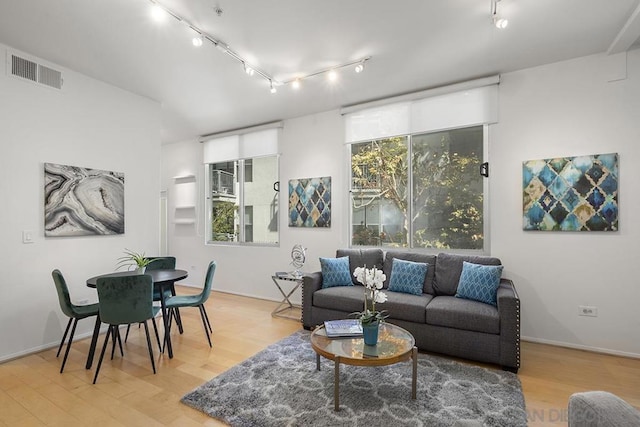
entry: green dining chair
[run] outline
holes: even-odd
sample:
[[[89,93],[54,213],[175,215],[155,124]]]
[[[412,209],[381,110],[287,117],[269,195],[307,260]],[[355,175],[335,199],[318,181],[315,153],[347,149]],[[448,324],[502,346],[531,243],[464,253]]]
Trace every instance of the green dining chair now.
[[[137,275],[99,278],[97,282],[97,290],[99,302],[99,312],[101,321],[109,325],[93,381],[95,385],[110,337],[112,336],[115,346],[115,341],[119,335],[119,326],[134,323],[140,323],[144,325],[149,354],[154,374],[156,373],[155,364],[147,320],[154,320],[153,295],[153,282],[150,275]]]
[[[212,329],[204,305],[210,294],[214,275],[216,268],[216,261],[211,261],[208,267],[202,292],[200,294],[192,295],[178,295],[169,297],[165,303],[170,314],[169,327],[169,331],[170,333],[171,322],[171,318],[174,317],[174,309],[185,307],[198,307],[200,312],[201,317],[206,336],[210,347],[212,347],[210,336]]]
[[[176,258],[174,257],[164,256],[166,257],[146,257],[153,262],[150,262],[146,267],[146,271],[164,269],[175,269],[176,265]],[[160,301],[161,299],[160,293],[154,286],[153,297],[153,301]],[[166,291],[165,292],[165,299],[175,294],[175,289],[172,283],[171,289]],[[181,334],[183,332],[182,327],[181,319],[178,311],[176,314],[176,320]],[[125,342],[127,341],[131,325],[128,325],[125,336]],[[158,343],[161,352],[162,351],[159,339],[158,339]],[[156,307],[156,314],[160,309]],[[157,338],[158,336],[157,329],[155,329]],[[156,324],[154,323],[154,329]]]
[[[56,269],[52,271],[53,280],[55,284],[58,296],[60,307],[62,311],[69,319],[57,352],[56,357],[59,357],[63,345],[71,326],[71,331],[59,373],[62,373],[66,363],[73,339],[78,321],[89,317],[96,316],[96,323],[95,328],[100,326],[99,308],[97,303],[86,305],[76,305],[71,302],[70,295],[66,281],[59,270]]]

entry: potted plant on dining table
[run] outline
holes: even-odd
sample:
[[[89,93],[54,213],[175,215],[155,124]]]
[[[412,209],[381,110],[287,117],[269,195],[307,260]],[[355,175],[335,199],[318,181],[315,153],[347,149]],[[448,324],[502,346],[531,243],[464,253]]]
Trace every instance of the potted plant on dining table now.
[[[118,259],[117,268],[118,269],[126,267],[131,271],[131,267],[135,267],[135,271],[139,274],[144,274],[147,266],[148,265],[157,259],[150,259],[145,256],[144,252],[136,252],[125,248],[124,253],[126,254]]]
[[[362,325],[364,341],[365,345],[376,346],[378,337],[379,326],[388,315],[386,310],[376,311],[376,303],[383,303],[387,301],[387,295],[381,291],[383,283],[386,279],[386,275],[375,267],[371,269],[367,269],[365,264],[364,268],[358,266],[354,271],[354,275],[359,283],[363,284],[364,288],[364,310],[360,312],[351,313],[359,319]]]

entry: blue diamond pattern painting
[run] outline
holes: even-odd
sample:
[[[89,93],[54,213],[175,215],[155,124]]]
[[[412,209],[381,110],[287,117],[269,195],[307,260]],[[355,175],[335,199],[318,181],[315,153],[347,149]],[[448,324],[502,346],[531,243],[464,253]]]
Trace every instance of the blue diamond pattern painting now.
[[[583,156],[523,161],[523,230],[556,231],[618,231],[618,153],[609,153]]]
[[[289,181],[289,227],[331,227],[331,177],[321,177],[319,178],[313,178],[293,179]]]

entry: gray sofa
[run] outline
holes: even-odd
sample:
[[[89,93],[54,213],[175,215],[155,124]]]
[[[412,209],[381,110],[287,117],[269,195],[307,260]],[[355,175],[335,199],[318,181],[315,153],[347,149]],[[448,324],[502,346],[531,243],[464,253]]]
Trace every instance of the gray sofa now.
[[[376,267],[383,270],[387,278],[383,288],[388,287],[393,259],[397,258],[410,261],[427,263],[428,267],[421,296],[385,290],[388,300],[376,308],[387,310],[389,314],[387,321],[403,328],[412,333],[419,349],[498,365],[507,370],[517,372],[520,366],[520,301],[512,281],[502,278],[497,293],[497,306],[455,296],[464,261],[487,265],[501,265],[499,258],[440,253],[436,256],[411,252],[374,249],[339,249],[335,257],[348,256],[354,286],[345,286],[322,288],[322,272],[317,272],[306,275],[303,280],[302,301],[303,323],[304,329],[311,329],[327,320],[348,318],[349,314],[363,309],[364,289],[353,277],[353,270],[358,266]]]
[[[603,391],[591,391],[572,394],[569,400],[568,411],[568,427],[635,427],[640,426],[640,412],[628,403],[617,396],[611,393]]]

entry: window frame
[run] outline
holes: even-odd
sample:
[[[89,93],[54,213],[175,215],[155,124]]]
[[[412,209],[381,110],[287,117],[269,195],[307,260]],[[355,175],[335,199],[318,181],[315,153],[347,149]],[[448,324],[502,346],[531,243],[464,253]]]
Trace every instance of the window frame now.
[[[206,220],[205,225],[204,242],[206,246],[246,246],[269,247],[279,247],[280,243],[280,234],[279,217],[281,202],[281,196],[279,191],[277,191],[276,199],[277,207],[276,213],[277,231],[276,241],[272,242],[246,242],[245,221],[245,167],[250,166],[252,170],[251,179],[250,183],[254,182],[253,178],[255,165],[255,160],[261,158],[275,158],[275,169],[276,181],[280,181],[280,154],[266,155],[225,161],[228,163],[237,163],[235,167],[236,173],[234,177],[234,185],[236,185],[238,194],[236,195],[237,207],[236,211],[237,219],[237,241],[220,241],[212,240],[213,202],[211,179],[212,167],[215,163],[205,163],[204,166],[206,180],[205,181],[204,203],[205,215]],[[251,204],[253,214],[255,217],[255,210]],[[252,216],[251,224],[253,227],[254,219]],[[251,161],[250,165],[245,164],[246,161]]]
[[[481,127],[483,135],[482,140],[482,163],[489,163],[488,154],[488,148],[490,129],[489,124],[485,124],[466,125],[443,129],[437,129],[426,132],[415,132],[411,134],[395,135],[350,142],[346,143],[348,182],[347,200],[348,212],[348,222],[345,228],[348,234],[347,239],[350,248],[381,248],[385,250],[398,250],[436,254],[444,251],[451,253],[477,255],[488,255],[490,251],[490,238],[489,181],[488,177],[483,177],[482,181],[483,235],[483,244],[481,249],[449,249],[414,247],[414,238],[413,221],[408,221],[409,228],[407,238],[407,246],[395,248],[390,246],[376,245],[353,245],[354,227],[353,194],[352,147],[357,144],[398,137],[407,137],[407,165],[408,170],[407,185],[407,214],[408,218],[412,218],[414,208],[412,198],[413,187],[412,156],[413,145],[412,140],[413,136],[477,127]]]

